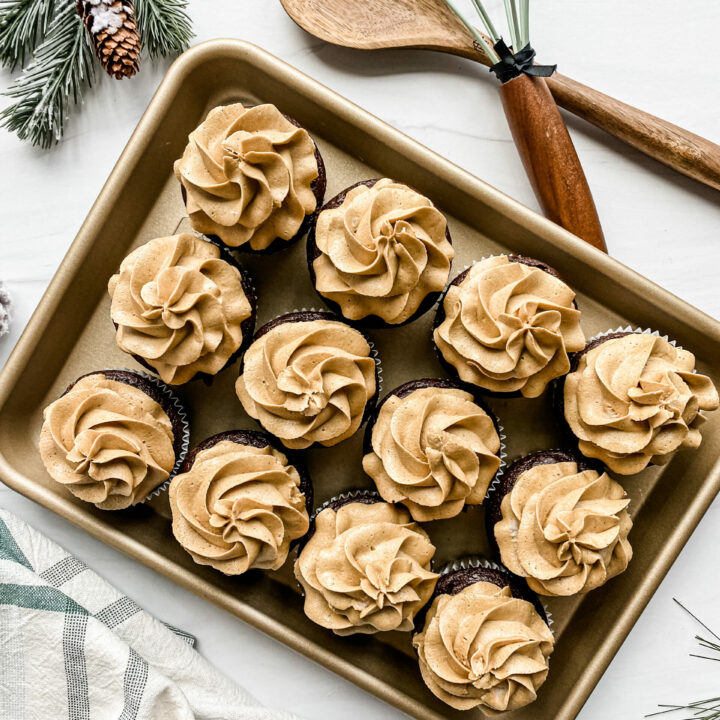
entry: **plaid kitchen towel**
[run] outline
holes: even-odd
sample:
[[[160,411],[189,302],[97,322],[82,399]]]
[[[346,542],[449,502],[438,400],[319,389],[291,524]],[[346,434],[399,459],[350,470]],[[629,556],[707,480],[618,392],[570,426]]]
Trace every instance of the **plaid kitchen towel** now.
[[[8,512],[0,510],[0,719],[5,720],[236,720],[293,720],[294,716],[267,709],[205,661],[192,647],[193,638],[158,621],[64,550]]]

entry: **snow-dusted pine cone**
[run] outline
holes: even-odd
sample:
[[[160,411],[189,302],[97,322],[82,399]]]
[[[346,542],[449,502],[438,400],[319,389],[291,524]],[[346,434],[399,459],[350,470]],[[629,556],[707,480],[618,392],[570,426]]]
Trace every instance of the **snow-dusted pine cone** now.
[[[130,0],[107,1],[103,0],[77,0],[77,9],[88,31],[97,57],[106,72],[117,79],[133,76],[138,70],[141,45],[133,4]]]
[[[1,337],[8,332],[10,323],[10,310],[12,302],[9,293],[1,280],[0,283],[0,337]]]

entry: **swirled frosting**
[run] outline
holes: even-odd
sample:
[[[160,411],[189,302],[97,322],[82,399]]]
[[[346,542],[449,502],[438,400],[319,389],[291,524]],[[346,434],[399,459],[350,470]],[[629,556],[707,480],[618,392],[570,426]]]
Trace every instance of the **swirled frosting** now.
[[[402,398],[392,394],[383,403],[372,431],[372,451],[363,457],[363,469],[373,479],[381,495],[387,502],[404,502],[415,520],[424,521],[452,517],[460,513],[465,504],[479,504],[483,500],[489,484],[499,467],[500,440],[492,420],[474,401],[471,393],[452,388],[427,387],[415,390]]]
[[[600,459],[612,470],[621,474],[634,474],[644,469],[649,463],[662,464],[669,461],[672,453],[682,447],[698,447],[701,442],[700,425],[705,421],[700,410],[712,410],[718,408],[718,393],[709,377],[694,372],[695,360],[693,353],[675,347],[663,338],[643,333],[634,333],[618,338],[607,340],[581,356],[577,370],[566,377],[564,392],[565,418],[579,441],[579,449],[586,456]]]
[[[318,164],[315,155],[315,146],[307,131],[296,126],[283,116],[275,106],[267,104],[246,108],[240,103],[214,108],[199,127],[190,134],[188,144],[181,159],[175,161],[174,172],[185,190],[187,211],[192,226],[200,232],[217,236],[229,246],[237,247],[248,243],[253,250],[264,250],[277,238],[289,240],[298,232],[305,216],[314,212],[317,201],[310,184],[318,177]]]
[[[130,253],[122,262],[119,272],[110,279],[108,287],[111,300],[111,316],[117,327],[116,342],[122,350],[142,358],[154,368],[167,384],[183,384],[199,372],[213,375],[221,370],[243,342],[242,323],[251,316],[251,305],[243,289],[240,271],[221,258],[219,249],[211,243],[189,234],[176,236],[154,239]]]
[[[429,569],[435,549],[424,530],[413,522],[404,508],[380,502],[373,504],[349,503],[336,510],[330,508],[320,511],[315,520],[315,532],[300,554],[295,565],[295,576],[303,587],[305,595],[305,613],[313,621],[339,635],[395,630],[412,630],[415,613],[430,599],[438,576]]]
[[[122,509],[141,501],[152,491],[168,479],[175,463],[172,424],[162,407],[141,390],[119,381],[111,380],[99,373],[81,378],[67,393],[49,405],[44,411],[39,447],[43,462],[52,478],[63,485],[75,496],[106,510]]]
[[[362,334],[341,322],[324,319],[297,322],[291,321],[281,323],[254,341],[245,355],[243,372],[236,382],[236,392],[246,412],[291,449],[302,449],[316,443],[326,446],[334,445],[352,435],[360,426],[367,402],[376,394],[375,364],[370,347]]]
[[[447,221],[429,199],[405,185],[383,178],[372,186],[360,185],[350,190],[339,207],[322,211],[318,217],[315,233],[315,244],[321,254],[313,261],[316,288],[320,294],[339,304],[344,316],[355,321],[373,314],[390,324],[398,324],[410,319],[428,295],[443,290],[447,282],[454,251],[446,236]]]
[[[458,285],[451,285],[443,301],[444,319],[434,332],[434,340],[444,359],[455,368],[462,380],[494,392],[521,392],[524,397],[538,397],[550,381],[567,373],[570,368],[568,353],[584,349],[585,339],[579,323],[580,313],[573,305],[575,294],[564,282],[538,268],[511,261],[506,255],[484,259],[472,266],[467,275]]]
[[[534,701],[538,690],[547,677],[549,656],[553,650],[554,640],[551,631],[530,602],[512,597],[510,588],[482,581],[469,585],[455,595],[441,594],[433,602],[428,611],[423,631],[413,636],[413,645],[417,650],[421,672],[425,683],[436,696],[455,709],[464,710],[478,707],[487,714],[516,710]]]
[[[630,501],[622,487],[605,473],[600,475],[594,470],[579,471],[576,462],[562,462],[534,466],[519,475],[512,489],[501,501],[502,520],[495,525],[494,531],[503,563],[511,572],[526,578],[530,588],[541,595],[565,596],[588,592],[625,570],[632,556],[628,535],[633,523],[626,509]]]
[[[171,483],[169,494],[173,520],[172,524],[174,536],[197,563],[211,566],[229,575],[241,574],[252,568],[275,570],[282,566],[287,558],[291,541],[301,537],[308,531],[309,523],[305,498],[300,489],[300,477],[295,467],[289,464],[285,455],[269,446],[259,448],[224,440],[198,453],[189,471],[175,477]]]

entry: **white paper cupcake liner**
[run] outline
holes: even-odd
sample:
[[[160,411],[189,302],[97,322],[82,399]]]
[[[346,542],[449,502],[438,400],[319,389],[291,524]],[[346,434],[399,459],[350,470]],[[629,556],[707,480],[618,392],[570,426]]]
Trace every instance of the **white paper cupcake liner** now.
[[[126,372],[135,374],[141,377],[150,383],[159,390],[172,405],[180,418],[183,426],[180,451],[176,457],[176,461],[168,479],[149,493],[146,497],[135,504],[140,504],[146,502],[152,497],[159,495],[168,488],[172,479],[178,472],[186,456],[189,449],[190,437],[190,426],[188,417],[184,407],[181,403],[179,399],[162,380],[143,371],[126,368],[115,368],[121,372]]]
[[[615,333],[649,334],[661,338],[665,340],[678,349],[684,349],[674,340],[670,339],[668,335],[662,334],[658,331],[650,328],[639,328],[628,325],[628,326],[605,330],[595,335],[591,338],[587,340],[586,345],[594,341]]]
[[[504,428],[498,420],[496,428],[500,441],[500,448],[497,454],[500,459],[500,464],[487,489],[483,502],[487,499],[497,486],[507,466],[507,451],[505,441],[507,438],[505,434]]]
[[[442,567],[438,573],[442,576],[460,570],[468,570],[474,568],[481,568],[490,569],[505,573],[510,573],[506,568],[493,561],[481,556],[465,556],[452,561]],[[552,614],[542,596],[533,593],[542,607],[546,617],[546,622],[553,636],[555,635],[554,622]],[[532,593],[532,590],[527,590]]]

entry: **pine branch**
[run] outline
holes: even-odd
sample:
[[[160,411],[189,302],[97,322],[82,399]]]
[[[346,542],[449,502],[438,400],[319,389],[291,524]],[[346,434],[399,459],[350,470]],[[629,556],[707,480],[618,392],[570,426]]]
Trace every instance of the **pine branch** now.
[[[29,139],[33,144],[48,148],[62,137],[64,124],[68,114],[71,101],[77,103],[81,98],[84,86],[90,83],[94,75],[95,64],[92,49],[82,22],[77,14],[74,0],[57,0],[56,13],[44,40],[37,48],[34,59],[4,94],[17,101],[0,113],[0,126],[17,133],[21,140]]]
[[[647,718],[670,714],[685,710],[692,711],[692,715],[677,720],[720,720],[720,696],[688,703],[684,705],[678,704],[658,704],[659,710],[644,716]],[[673,598],[674,602],[716,639],[720,642],[720,636],[675,598]],[[695,634],[695,639],[702,648],[715,652],[720,653],[720,643]],[[691,653],[689,656],[707,660],[720,661],[720,657],[716,657]]]
[[[31,56],[37,45],[41,40],[51,21],[56,5],[56,0],[0,0],[0,66],[9,66],[11,71],[18,67],[24,66],[26,58]]]
[[[135,10],[143,46],[148,49],[150,56],[154,59],[160,56],[172,56],[182,53],[188,46],[190,41],[194,35],[190,19],[185,11],[187,0],[135,0]]]

